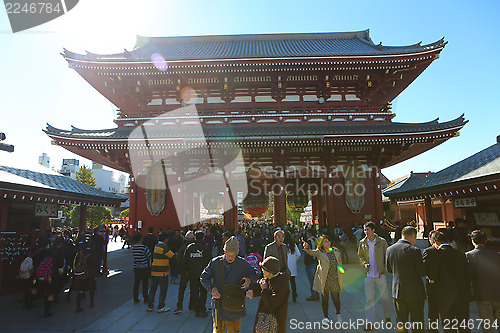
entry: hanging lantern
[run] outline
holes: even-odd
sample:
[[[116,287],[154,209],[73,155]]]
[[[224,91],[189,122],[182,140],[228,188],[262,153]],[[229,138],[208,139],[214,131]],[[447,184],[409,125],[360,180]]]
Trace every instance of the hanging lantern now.
[[[259,217],[266,213],[268,209],[269,203],[269,198],[266,193],[256,194],[256,195],[249,193],[242,202],[242,206],[244,211],[249,214],[253,217]]]
[[[203,195],[202,202],[203,207],[208,210],[208,214],[218,214],[223,207],[224,201],[224,197],[222,194],[218,193],[207,193]]]
[[[292,193],[288,193],[287,196],[286,200],[287,204],[292,210],[301,211],[307,206],[309,200],[308,199],[308,195],[303,193],[296,194]]]

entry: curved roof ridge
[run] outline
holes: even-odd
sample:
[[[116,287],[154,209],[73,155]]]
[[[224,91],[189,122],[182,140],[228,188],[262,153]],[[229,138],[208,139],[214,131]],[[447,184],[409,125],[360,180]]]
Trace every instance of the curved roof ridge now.
[[[157,37],[137,35],[135,48],[141,47],[151,42],[158,43],[201,42],[217,42],[238,41],[253,40],[251,41],[272,40],[297,40],[320,39],[353,39],[357,37],[364,40],[371,40],[369,36],[369,29],[349,32],[328,32],[306,33],[280,33],[258,34],[210,35],[186,36]]]

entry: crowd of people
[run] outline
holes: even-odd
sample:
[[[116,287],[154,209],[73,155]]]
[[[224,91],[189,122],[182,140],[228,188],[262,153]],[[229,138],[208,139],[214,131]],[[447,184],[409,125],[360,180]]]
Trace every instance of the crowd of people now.
[[[370,222],[353,227],[349,235],[341,226],[297,229],[292,225],[276,229],[271,222],[255,221],[241,224],[236,232],[223,229],[222,225],[205,225],[199,230],[155,230],[151,227],[144,236],[139,229],[130,237],[116,228],[106,231],[104,227],[75,235],[69,230],[56,230],[41,236],[30,252],[31,264],[19,271],[27,289],[26,306],[32,308],[37,294],[44,297],[44,316],[51,316],[51,306],[67,284],[66,300],[71,302],[71,293],[76,293],[76,313],[83,311],[82,302],[88,295],[90,307],[94,306],[96,278],[105,272],[101,271],[104,247],[109,233],[112,242],[119,236],[132,248],[134,275],[132,294],[134,303],[144,302],[148,312],[154,311],[156,293],[159,288],[156,311],[160,313],[171,311],[165,303],[169,283],[178,284],[177,303],[173,313],[180,316],[184,310],[184,294],[189,282],[190,292],[188,307],[197,317],[204,318],[213,315],[213,332],[239,332],[242,317],[246,315],[245,298],[261,297],[254,323],[254,332],[286,332],[289,295],[293,302],[298,300],[296,281],[298,261],[302,257],[310,289],[307,301],[320,301],[325,319],[342,323],[341,298],[346,265],[358,263],[347,257],[347,243],[350,239],[356,244],[359,263],[365,272],[364,289],[366,298],[364,331],[374,330],[375,308],[381,305],[386,323],[391,323],[392,306],[396,313],[396,322],[405,328],[407,323],[422,323],[412,328],[413,333],[438,328],[423,325],[441,320],[441,326],[448,332],[452,320],[469,322],[469,302],[473,300],[477,302],[480,317],[491,325],[483,325],[483,332],[492,332],[496,320],[500,321],[500,253],[485,248],[486,236],[482,231],[477,230],[468,235],[463,220],[459,219],[454,226],[433,231],[429,235],[430,247],[422,251],[416,247],[417,230],[410,226],[398,226],[393,240],[383,226]],[[335,317],[329,316],[329,302],[331,298],[335,309]],[[387,288],[387,274],[392,274],[392,288]],[[470,332],[470,326],[459,326],[459,332]],[[426,299],[428,303],[427,321],[423,313]],[[206,307],[208,294],[212,295],[210,305]]]

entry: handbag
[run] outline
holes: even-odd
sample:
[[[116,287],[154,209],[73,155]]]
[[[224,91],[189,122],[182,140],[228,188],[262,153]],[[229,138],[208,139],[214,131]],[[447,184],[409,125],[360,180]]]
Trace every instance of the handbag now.
[[[222,260],[220,260],[220,270],[222,282],[222,286],[221,299],[222,307],[224,310],[236,312],[242,311],[245,307],[245,290],[240,288],[242,287],[238,285],[225,285],[224,277],[225,275],[224,273]]]
[[[278,326],[277,317],[272,313],[268,313],[260,312],[258,315],[257,322],[255,326],[255,333],[276,333],[278,330]]]

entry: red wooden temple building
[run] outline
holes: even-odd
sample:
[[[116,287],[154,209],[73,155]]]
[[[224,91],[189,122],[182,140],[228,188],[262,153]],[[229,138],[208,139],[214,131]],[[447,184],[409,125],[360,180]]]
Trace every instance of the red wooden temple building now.
[[[408,159],[434,147],[455,136],[466,122],[462,116],[447,122],[406,123],[394,122],[390,103],[438,57],[446,43],[443,39],[431,44],[394,47],[374,44],[367,31],[332,33],[241,35],[185,37],[138,37],[135,48],[118,54],[76,54],[64,49],[63,55],[69,65],[119,109],[115,128],[102,130],[58,129],[48,125],[45,132],[59,145],[88,159],[131,174],[130,219],[135,226],[141,220],[140,226],[175,227],[197,222],[201,204],[223,212],[226,228],[237,228],[237,208],[229,187],[236,181],[246,180],[245,186],[237,188],[235,192],[250,193],[242,203],[246,211],[257,216],[267,209],[268,192],[274,194],[274,217],[276,226],[286,223],[286,204],[293,205],[300,210],[307,202],[307,196],[312,195],[313,215],[322,223],[348,225],[369,220],[383,220],[379,170]],[[200,186],[187,185],[192,179],[198,179]],[[216,186],[216,178],[223,179],[223,186]]]

